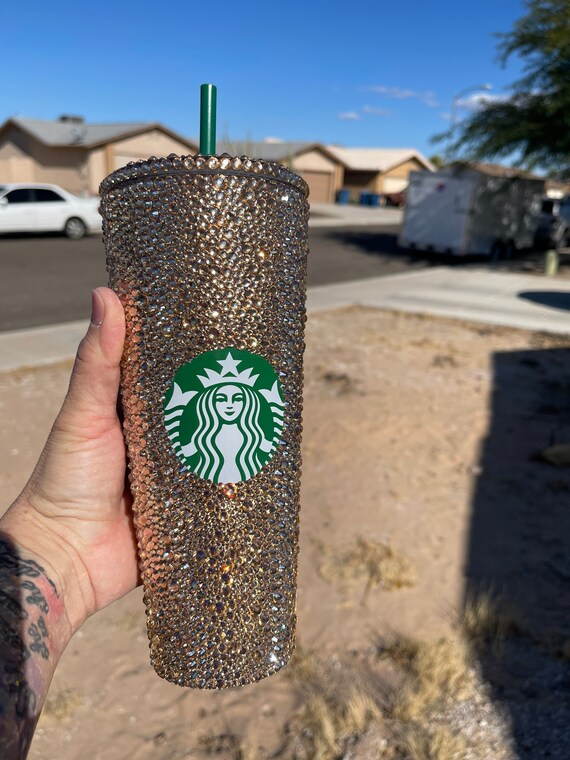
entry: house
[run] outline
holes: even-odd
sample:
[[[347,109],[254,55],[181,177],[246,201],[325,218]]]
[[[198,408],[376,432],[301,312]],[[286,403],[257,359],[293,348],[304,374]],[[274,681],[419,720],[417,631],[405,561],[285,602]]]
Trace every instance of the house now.
[[[340,189],[349,189],[351,201],[359,202],[361,192],[375,193],[381,195],[401,193],[407,186],[410,171],[423,169],[435,171],[433,164],[419,152],[413,149],[349,148],[305,142],[287,142],[270,140],[262,142],[221,142],[218,146],[218,152],[226,152],[232,155],[243,155],[280,163],[300,174],[307,181],[310,190],[309,199],[311,203],[333,203]]]
[[[56,184],[72,192],[83,194],[96,194],[100,182],[107,174],[133,160],[146,159],[151,155],[165,156],[171,153],[184,154],[196,154],[198,146],[184,137],[157,123],[99,124],[88,124],[79,116],[61,116],[56,122],[22,118],[10,118],[0,128],[0,182],[43,182]]]
[[[449,166],[458,170],[471,169],[491,177],[499,177],[516,178],[544,180],[544,177],[524,169],[516,167],[505,166],[497,164],[482,162],[470,162],[456,161]]]
[[[350,200],[358,201],[361,193],[365,192],[381,195],[398,194],[407,188],[410,171],[423,170],[435,171],[434,165],[418,151],[410,148],[350,148],[328,145],[326,149],[329,155],[335,158],[344,168],[342,188],[350,191]]]
[[[245,155],[249,157],[279,163],[294,171],[305,179],[309,187],[309,198],[312,203],[334,203],[337,190],[342,186],[343,168],[340,162],[323,146],[317,143],[305,142],[289,142],[273,140],[267,140],[262,142],[240,141],[233,142],[228,140],[220,142],[217,147],[218,154],[225,152],[231,155]]]
[[[145,159],[152,155],[158,156],[196,154],[199,150],[197,141],[182,136],[158,123],[90,124],[79,116],[61,116],[56,122],[15,117],[8,119],[0,128],[0,182],[45,182],[57,184],[70,191],[82,194],[96,194],[101,180],[111,172],[131,161]],[[382,195],[399,192],[407,186],[409,171],[417,169],[434,169],[431,163],[417,151],[410,149],[348,148],[322,145],[314,142],[287,142],[268,140],[262,142],[240,141],[219,141],[217,148],[218,154],[243,155],[280,163],[301,175],[309,184],[311,203],[333,203],[340,188],[350,189],[352,200],[358,201],[361,192],[370,192]]]

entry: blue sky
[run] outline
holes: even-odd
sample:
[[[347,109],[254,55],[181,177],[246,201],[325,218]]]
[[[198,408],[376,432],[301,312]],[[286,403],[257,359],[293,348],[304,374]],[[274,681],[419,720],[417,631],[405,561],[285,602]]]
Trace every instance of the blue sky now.
[[[468,86],[491,82],[493,95],[501,95],[521,71],[515,60],[504,70],[497,65],[495,32],[508,31],[524,11],[523,0],[480,0],[468,4],[459,0],[396,0],[367,3],[291,1],[281,4],[269,2],[201,3],[148,0],[86,3],[28,1],[8,4],[2,9],[0,47],[4,64],[0,97],[0,120],[15,115],[51,119],[62,113],[82,114],[91,122],[158,121],[190,137],[198,134],[199,83],[208,82],[218,85],[218,135],[259,140],[269,137],[359,146],[414,147],[430,155],[439,149],[428,142],[431,135],[445,129],[454,93]]]

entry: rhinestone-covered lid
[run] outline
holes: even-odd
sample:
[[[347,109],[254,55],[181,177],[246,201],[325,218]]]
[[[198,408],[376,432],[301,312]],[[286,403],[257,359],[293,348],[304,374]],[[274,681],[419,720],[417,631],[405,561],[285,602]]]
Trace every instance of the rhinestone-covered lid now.
[[[204,156],[199,154],[194,156],[180,156],[172,154],[165,158],[159,158],[152,156],[148,159],[128,163],[125,167],[116,170],[106,177],[100,184],[99,192],[102,197],[107,192],[125,183],[158,176],[189,173],[200,174],[254,175],[259,175],[273,181],[279,181],[293,186],[307,197],[309,189],[307,183],[298,175],[279,164],[259,159],[253,159],[246,156],[234,157],[224,153],[218,156]]]

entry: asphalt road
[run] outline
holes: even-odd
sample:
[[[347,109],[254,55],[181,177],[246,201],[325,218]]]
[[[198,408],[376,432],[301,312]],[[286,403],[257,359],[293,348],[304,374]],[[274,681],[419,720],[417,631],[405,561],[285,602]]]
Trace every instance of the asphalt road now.
[[[100,235],[74,242],[60,236],[0,237],[0,331],[4,331],[89,318],[90,289],[106,283],[105,256]],[[319,227],[310,229],[310,251],[307,282],[312,286],[382,276],[432,265],[453,264],[464,267],[485,265],[510,271],[543,271],[543,254],[539,252],[526,252],[507,262],[492,265],[485,259],[470,260],[448,259],[433,254],[407,253],[397,247],[398,226],[359,227]]]
[[[105,256],[101,238],[93,236],[75,242],[59,236],[0,237],[0,331],[10,330],[89,318],[90,289],[106,283]],[[419,260],[411,260],[396,249],[397,227],[359,228],[315,228],[310,231],[309,286],[384,275],[423,265]]]

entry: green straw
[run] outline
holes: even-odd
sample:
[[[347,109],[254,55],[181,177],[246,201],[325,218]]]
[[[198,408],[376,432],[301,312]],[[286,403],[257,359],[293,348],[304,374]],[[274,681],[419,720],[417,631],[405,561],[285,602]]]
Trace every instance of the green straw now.
[[[202,84],[200,88],[200,154],[205,155],[215,155],[216,151],[216,104],[217,88],[211,84]]]

